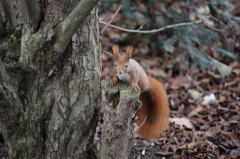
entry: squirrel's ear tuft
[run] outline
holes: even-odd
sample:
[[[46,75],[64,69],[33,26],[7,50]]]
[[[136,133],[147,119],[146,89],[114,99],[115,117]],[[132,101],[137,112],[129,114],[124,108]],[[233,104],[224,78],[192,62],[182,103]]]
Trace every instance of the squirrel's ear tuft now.
[[[134,49],[132,46],[128,46],[126,50],[125,60],[128,61],[129,61],[130,57],[131,59],[132,53]]]
[[[113,51],[113,53],[115,60],[118,60],[120,55],[119,52],[119,46],[117,45],[113,45],[112,49]]]

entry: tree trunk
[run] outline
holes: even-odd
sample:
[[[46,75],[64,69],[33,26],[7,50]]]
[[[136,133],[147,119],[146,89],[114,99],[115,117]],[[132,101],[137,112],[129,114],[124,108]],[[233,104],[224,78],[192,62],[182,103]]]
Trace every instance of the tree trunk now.
[[[104,122],[103,122],[101,139],[100,154],[100,159],[128,159],[130,154],[133,143],[134,135],[135,134],[134,129],[134,118],[138,109],[140,108],[141,104],[139,100],[140,91],[135,92],[131,90],[131,86],[126,84],[122,82],[118,82],[116,86],[109,86],[110,80],[106,80],[102,82],[103,90],[103,94],[102,109]]]
[[[0,30],[4,30],[5,35],[1,34],[0,48],[1,58],[1,79],[2,91],[4,95],[4,100],[1,99],[0,108],[1,118],[0,128],[8,148],[10,158],[22,159],[23,158],[34,158],[38,159],[45,158],[93,158],[92,153],[88,153],[92,150],[92,141],[98,118],[98,109],[101,98],[100,80],[101,64],[101,48],[98,21],[98,14],[96,4],[98,0],[68,0],[64,1],[52,0],[39,1],[35,0],[30,1],[26,0],[0,0]]]

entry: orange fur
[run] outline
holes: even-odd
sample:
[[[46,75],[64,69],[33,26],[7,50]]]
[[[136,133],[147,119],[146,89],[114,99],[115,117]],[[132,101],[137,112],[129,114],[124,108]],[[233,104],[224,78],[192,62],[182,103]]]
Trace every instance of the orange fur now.
[[[120,55],[119,52],[119,46],[118,45],[114,45],[112,48],[114,55],[115,60],[118,60]]]
[[[133,47],[132,46],[128,46],[126,49],[125,60],[128,61],[129,61],[130,57],[131,58],[133,50]]]
[[[128,83],[132,83],[132,88],[135,92],[140,88],[141,90],[140,99],[142,103],[142,107],[138,110],[137,117],[137,122],[139,129],[137,132],[138,136],[146,140],[152,141],[156,140],[162,135],[163,131],[167,128],[168,124],[169,110],[168,104],[168,100],[164,89],[161,83],[157,80],[153,78],[147,77],[147,75],[143,69],[136,60],[131,59],[131,56],[133,49],[132,45],[127,47],[125,56],[121,56],[119,53],[119,47],[115,44],[112,49],[114,53],[115,61],[113,73],[113,77],[110,84],[114,86],[119,79]]]
[[[149,77],[149,79],[150,87],[146,90],[140,94],[140,99],[142,103],[142,107],[139,110],[137,114],[138,117],[137,122],[138,126],[140,126],[140,127],[137,133],[138,133],[139,137],[144,139],[147,140],[153,141],[157,139],[161,136],[163,132],[168,126],[169,110],[167,96],[165,91],[161,83],[155,79]]]

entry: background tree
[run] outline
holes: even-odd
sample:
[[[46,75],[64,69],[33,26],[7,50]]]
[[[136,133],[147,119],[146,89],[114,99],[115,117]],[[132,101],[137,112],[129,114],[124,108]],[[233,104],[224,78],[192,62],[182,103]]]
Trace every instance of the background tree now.
[[[98,13],[96,5],[97,0],[68,0],[64,1],[54,0],[37,1],[19,0],[15,1],[11,0],[0,0],[0,31],[1,75],[2,95],[0,107],[0,130],[4,137],[5,142],[8,148],[10,158],[39,158],[93,158],[92,147],[93,135],[98,117],[98,107],[101,99],[100,82],[101,61],[100,56],[101,47],[99,35],[98,18]]]

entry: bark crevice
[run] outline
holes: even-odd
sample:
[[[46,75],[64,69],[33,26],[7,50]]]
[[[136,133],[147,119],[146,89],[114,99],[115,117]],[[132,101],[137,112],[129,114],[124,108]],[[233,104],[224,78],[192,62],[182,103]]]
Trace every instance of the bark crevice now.
[[[38,1],[29,2],[25,0],[18,0],[22,2],[17,5],[17,1],[4,1],[9,12],[6,23],[15,31],[6,36],[8,39],[0,41],[0,53],[1,57],[0,70],[0,81],[3,90],[4,98],[8,103],[0,102],[0,112],[5,112],[0,114],[0,130],[9,149],[9,156],[14,159],[19,158],[80,158],[83,156],[89,156],[87,151],[93,147],[91,143],[97,122],[98,115],[97,110],[101,97],[100,82],[101,60],[101,45],[99,36],[92,37],[90,34],[99,35],[98,21],[97,16],[97,8],[84,14],[88,17],[82,21],[74,22],[74,17],[69,18],[70,13],[66,13],[66,7],[72,8],[72,3],[77,3],[77,0],[58,1],[54,0],[46,6],[40,6]],[[71,31],[72,35],[63,33],[55,36],[58,31],[56,26],[62,22],[66,17],[70,22],[66,25]],[[64,48],[61,52],[57,52],[53,47],[62,37],[57,36],[68,36],[68,41],[64,41]],[[44,19],[29,14],[35,9],[35,15],[44,14]],[[79,47],[84,47],[85,53],[79,52]],[[26,24],[27,17],[32,23]],[[70,24],[76,25],[72,31]],[[19,17],[14,15],[19,13]],[[86,45],[81,46],[82,42]],[[49,76],[52,69],[53,73]],[[92,26],[89,28],[84,26]]]
[[[24,0],[25,6],[26,6],[27,16],[28,14],[29,27],[30,27],[32,31],[30,32],[35,33],[37,31],[40,25],[40,20],[42,19],[42,15],[39,1],[33,0]]]

